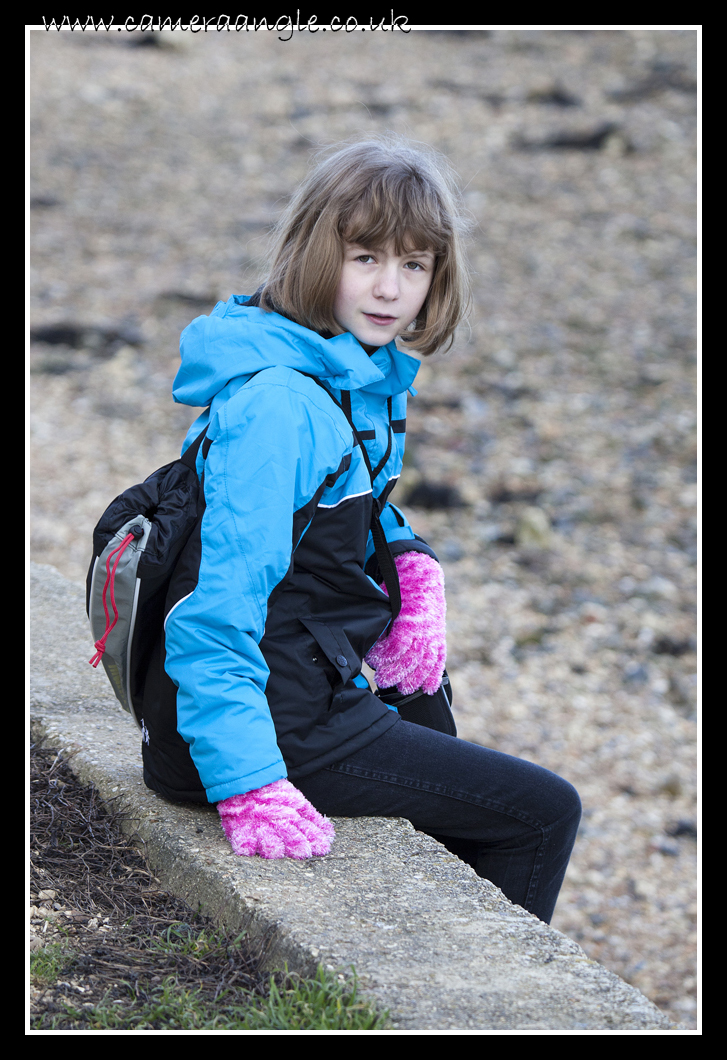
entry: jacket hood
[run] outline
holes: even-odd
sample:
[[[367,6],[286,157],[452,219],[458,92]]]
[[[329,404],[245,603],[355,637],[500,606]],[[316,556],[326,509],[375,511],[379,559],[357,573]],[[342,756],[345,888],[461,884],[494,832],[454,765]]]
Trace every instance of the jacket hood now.
[[[245,305],[248,297],[235,295],[226,302],[219,302],[209,316],[201,316],[192,321],[181,335],[180,348],[182,363],[173,385],[173,397],[176,402],[196,407],[206,407],[233,379],[243,381],[264,368],[283,366],[314,375],[335,390],[359,390],[388,397],[406,391],[411,385],[419,368],[419,361],[396,348],[394,342],[382,347],[369,356],[352,334],[346,333],[328,339],[276,313]]]

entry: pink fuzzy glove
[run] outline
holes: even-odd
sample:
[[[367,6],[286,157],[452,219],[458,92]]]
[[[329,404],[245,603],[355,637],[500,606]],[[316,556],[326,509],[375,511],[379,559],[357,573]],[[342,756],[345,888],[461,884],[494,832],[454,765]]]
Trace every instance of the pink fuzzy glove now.
[[[318,813],[298,789],[286,779],[282,779],[242,795],[235,795],[216,804],[223,828],[235,854],[245,856],[259,855],[269,859],[289,858],[306,859],[314,855],[328,855],[335,834],[333,826],[327,818]]]
[[[419,689],[431,696],[440,688],[446,661],[446,612],[443,571],[438,562],[426,554],[414,551],[408,551],[394,557],[399,577],[402,602],[401,611],[387,634],[374,645],[366,656],[366,661],[376,672],[376,680],[379,687],[386,688],[396,685],[400,693],[411,694]]]

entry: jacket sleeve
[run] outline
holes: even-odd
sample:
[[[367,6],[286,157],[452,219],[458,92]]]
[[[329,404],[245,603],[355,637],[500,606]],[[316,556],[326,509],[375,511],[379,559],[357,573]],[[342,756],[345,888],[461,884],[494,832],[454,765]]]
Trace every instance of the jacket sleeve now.
[[[177,728],[187,743],[211,803],[264,786],[287,775],[264,692],[269,673],[259,645],[264,633],[269,596],[287,573],[295,545],[307,526],[306,509],[315,506],[325,486],[325,477],[335,471],[351,445],[329,413],[329,400],[308,380],[288,370],[275,368],[258,374],[216,413],[207,436],[211,438],[204,478],[206,508],[202,523],[200,568],[196,588],[171,611],[166,624],[166,670],[177,686]]]

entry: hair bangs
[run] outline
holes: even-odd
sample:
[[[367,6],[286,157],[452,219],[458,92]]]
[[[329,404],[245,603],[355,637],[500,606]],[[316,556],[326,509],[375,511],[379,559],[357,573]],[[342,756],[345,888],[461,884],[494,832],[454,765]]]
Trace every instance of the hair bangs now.
[[[432,251],[437,255],[444,254],[451,239],[451,224],[447,225],[441,202],[415,175],[408,172],[394,175],[401,178],[392,180],[390,173],[381,174],[378,182],[375,177],[352,208],[343,214],[339,223],[339,233],[345,242],[377,250],[392,246],[398,255],[421,251]]]

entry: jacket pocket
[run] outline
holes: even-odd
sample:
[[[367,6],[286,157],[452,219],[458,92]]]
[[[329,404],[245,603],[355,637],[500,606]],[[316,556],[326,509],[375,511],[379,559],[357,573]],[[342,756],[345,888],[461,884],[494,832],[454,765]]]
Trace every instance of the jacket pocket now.
[[[323,652],[327,660],[336,672],[340,679],[340,686],[344,685],[361,671],[361,661],[351,645],[345,633],[340,629],[336,629],[317,619],[310,617],[301,617],[300,621],[313,637]]]

